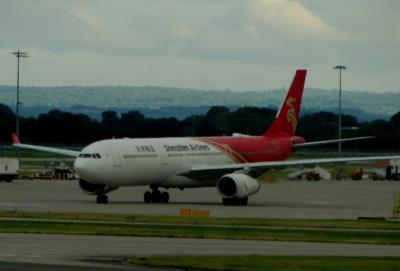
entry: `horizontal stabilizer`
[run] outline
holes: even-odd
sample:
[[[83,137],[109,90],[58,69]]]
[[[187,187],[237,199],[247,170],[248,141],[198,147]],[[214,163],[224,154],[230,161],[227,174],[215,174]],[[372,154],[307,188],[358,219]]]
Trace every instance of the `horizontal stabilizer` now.
[[[364,140],[375,138],[372,136],[367,136],[365,137],[359,137],[342,139],[330,140],[320,141],[301,143],[303,144],[294,144],[293,147],[295,149],[299,149],[307,147],[312,147],[316,146],[333,144],[341,142],[348,142]]]

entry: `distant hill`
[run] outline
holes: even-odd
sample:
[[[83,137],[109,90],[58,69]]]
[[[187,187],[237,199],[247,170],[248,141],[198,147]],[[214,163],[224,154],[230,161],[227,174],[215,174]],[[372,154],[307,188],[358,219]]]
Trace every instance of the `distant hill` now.
[[[21,101],[23,105],[21,112],[24,116],[36,116],[41,113],[47,112],[51,109],[59,109],[76,113],[83,113],[97,119],[104,110],[113,110],[120,113],[134,110],[138,110],[149,117],[173,116],[181,119],[189,115],[205,113],[210,106],[223,105],[233,109],[243,106],[251,106],[277,108],[287,90],[279,89],[259,91],[232,91],[200,90],[149,86],[137,87],[115,86],[85,87],[75,86],[68,86],[64,87],[21,87],[20,92]],[[377,119],[387,119],[400,110],[400,92],[393,92],[375,93],[359,91],[343,91],[343,113],[355,115],[361,121]],[[319,111],[328,111],[337,112],[338,90],[306,89],[304,94],[303,101],[302,113],[311,113]],[[16,98],[16,86],[0,86],[0,103],[5,104],[14,110]]]

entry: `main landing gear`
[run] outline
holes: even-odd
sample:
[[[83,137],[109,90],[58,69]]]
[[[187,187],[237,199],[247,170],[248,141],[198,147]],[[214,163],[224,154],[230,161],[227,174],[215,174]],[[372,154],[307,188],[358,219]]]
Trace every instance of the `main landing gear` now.
[[[241,198],[237,198],[235,197],[233,198],[223,198],[223,205],[232,205],[239,206],[237,205],[246,206],[248,203],[248,197]]]
[[[108,196],[105,194],[98,194],[96,200],[97,203],[100,204],[108,204]]]
[[[164,192],[160,192],[156,186],[150,186],[150,187],[152,191],[146,191],[144,194],[144,202],[147,203],[168,203],[169,201],[169,193],[165,191]]]

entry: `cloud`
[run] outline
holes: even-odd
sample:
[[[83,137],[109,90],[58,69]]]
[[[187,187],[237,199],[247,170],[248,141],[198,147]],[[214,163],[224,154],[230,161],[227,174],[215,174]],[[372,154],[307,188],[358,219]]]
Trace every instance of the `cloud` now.
[[[339,41],[347,36],[344,32],[339,30],[325,22],[315,14],[297,2],[290,0],[253,0],[241,3],[229,13],[228,13],[224,20],[227,27],[234,27],[249,34],[258,35],[269,35],[270,38],[291,40],[303,42],[315,41],[320,42],[326,42]]]
[[[294,42],[306,45],[305,52],[314,50],[315,42],[324,43],[340,37],[340,32],[296,2],[287,0],[251,0],[247,1],[190,3],[184,6],[178,0],[172,9],[168,3],[161,1],[154,7],[141,1],[128,1],[113,5],[112,9],[105,11],[110,5],[106,2],[75,1],[67,2],[41,1],[37,2],[21,1],[9,2],[9,8],[21,21],[9,17],[11,28],[2,23],[5,19],[0,17],[0,33],[7,33],[0,37],[0,46],[5,47],[23,46],[27,48],[32,47],[53,52],[62,52],[83,51],[109,55],[132,56],[173,56],[179,58],[201,58],[219,60],[236,60],[245,62],[274,63],[285,62],[281,57],[284,53],[288,58],[303,61],[303,54],[298,56]],[[313,54],[314,61],[321,61],[321,55]],[[208,12],[212,6],[216,9],[213,13]]]
[[[253,2],[249,6],[249,11],[251,16],[250,20],[252,21],[259,31],[268,30],[278,31],[288,37],[293,37],[297,39],[303,39],[310,38],[331,41],[341,38],[342,34],[333,27],[326,24],[323,20],[301,5],[297,2],[288,0],[258,0]]]
[[[168,60],[185,63],[183,70],[191,70],[196,65],[208,70],[217,62],[220,69],[232,70],[234,64],[254,70],[272,67],[281,70],[296,67],[327,67],[327,73],[332,73],[331,66],[342,63],[350,67],[350,72],[362,69],[372,75],[379,72],[398,74],[400,37],[398,33],[400,1],[392,1],[356,0],[352,1],[340,0],[332,2],[308,0],[214,0],[195,1],[175,0],[121,0],[114,3],[107,0],[76,0],[64,1],[42,0],[2,0],[0,12],[0,48],[8,52],[19,49],[47,54],[54,58],[59,54],[58,61],[69,59],[70,54],[79,56],[90,55],[90,62],[95,58],[105,60],[103,66],[109,65],[111,59],[116,59],[114,63],[127,59],[142,66],[147,62],[156,63],[160,59],[166,59],[161,70],[176,69]],[[205,72],[197,68],[196,77]],[[80,56],[73,59],[79,62]],[[238,72],[234,77],[239,79]],[[230,77],[227,71],[226,78]],[[36,58],[32,55],[32,61]]]
[[[3,6],[0,12],[0,32],[4,33],[7,44],[0,44],[1,48],[35,48],[53,52],[69,50],[80,50],[79,42],[85,34],[93,29],[88,24],[77,18],[72,11],[75,5],[73,1],[67,3],[55,1],[6,1],[7,5]]]
[[[194,29],[186,25],[178,25],[170,29],[170,37],[178,39],[187,40],[192,40],[197,38],[198,36]]]
[[[99,17],[92,14],[86,10],[76,7],[77,8],[72,8],[71,13],[72,15],[81,21],[89,26],[94,29],[101,29],[102,25],[103,27],[103,23],[102,21]]]
[[[219,60],[232,60],[256,64],[283,65],[302,65],[316,63],[326,63],[335,51],[331,47],[335,45],[340,46],[344,39],[351,40],[346,33],[330,25],[321,18],[295,1],[283,0],[250,0],[234,2],[225,11],[206,22],[192,24],[191,26],[197,34],[193,43],[176,43],[175,47],[180,50],[174,51],[178,57],[201,58]]]

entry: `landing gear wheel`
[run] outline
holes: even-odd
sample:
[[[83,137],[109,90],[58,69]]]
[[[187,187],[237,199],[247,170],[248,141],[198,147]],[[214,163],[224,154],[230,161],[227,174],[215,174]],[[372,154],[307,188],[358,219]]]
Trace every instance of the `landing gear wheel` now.
[[[167,192],[163,192],[161,195],[161,202],[164,203],[168,203],[169,201],[169,193]]]
[[[146,191],[144,194],[144,202],[147,203],[151,203],[152,199],[152,193],[150,191]]]
[[[223,201],[223,205],[227,205],[238,206],[238,205],[245,206],[248,204],[248,197],[240,198],[236,198],[236,197],[234,198],[223,198],[222,201]]]
[[[155,203],[160,203],[161,201],[161,195],[162,195],[160,191],[156,190],[152,192],[152,202]]]
[[[108,196],[106,195],[97,195],[96,202],[99,204],[107,204],[108,202]]]
[[[224,198],[222,199],[223,205],[230,205],[230,198]]]
[[[243,197],[245,198],[240,198],[239,201],[240,205],[245,206],[247,206],[248,202],[248,197]]]
[[[144,202],[147,203],[168,203],[169,201],[169,193],[165,191],[161,193],[156,186],[150,186],[151,192],[150,191],[146,191],[144,194]]]
[[[9,177],[5,179],[6,184],[7,183],[11,183],[13,180],[13,178],[11,177]]]

